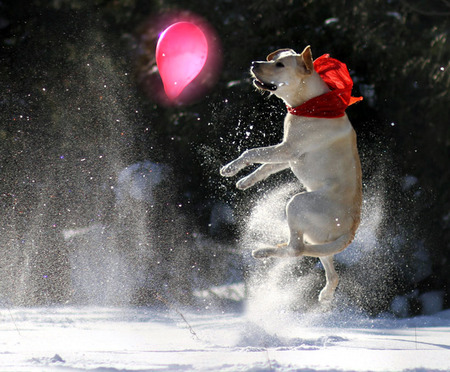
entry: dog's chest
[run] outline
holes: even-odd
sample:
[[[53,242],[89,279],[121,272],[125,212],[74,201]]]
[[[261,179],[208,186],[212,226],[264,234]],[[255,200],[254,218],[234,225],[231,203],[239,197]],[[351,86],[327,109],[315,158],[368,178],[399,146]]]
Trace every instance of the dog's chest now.
[[[291,169],[296,176],[307,188],[312,190],[320,188],[325,184],[346,182],[345,180],[352,176],[356,162],[354,155],[357,151],[352,147],[356,145],[352,138],[353,128],[348,120],[303,120],[285,120],[285,126],[284,141],[289,144],[293,155],[289,162]]]

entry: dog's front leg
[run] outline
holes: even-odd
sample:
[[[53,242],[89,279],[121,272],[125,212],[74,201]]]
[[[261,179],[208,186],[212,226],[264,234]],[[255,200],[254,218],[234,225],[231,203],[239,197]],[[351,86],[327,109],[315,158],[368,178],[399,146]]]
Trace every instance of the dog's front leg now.
[[[266,163],[259,167],[253,172],[247,176],[243,178],[237,182],[236,187],[241,190],[244,190],[248,188],[265,179],[272,174],[276,173],[285,169],[291,165],[288,163],[276,163],[272,164]]]
[[[264,147],[247,150],[239,157],[223,167],[220,171],[221,175],[227,177],[235,176],[239,171],[248,166],[255,163],[287,163],[293,160],[293,155],[290,146],[284,142],[274,146]]]

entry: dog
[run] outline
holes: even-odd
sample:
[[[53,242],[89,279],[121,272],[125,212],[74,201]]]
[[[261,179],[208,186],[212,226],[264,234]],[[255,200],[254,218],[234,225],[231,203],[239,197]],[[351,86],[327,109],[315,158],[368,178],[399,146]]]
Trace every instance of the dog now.
[[[352,242],[360,222],[360,215],[362,199],[362,178],[360,161],[357,148],[356,134],[345,112],[347,106],[363,98],[350,97],[353,83],[344,64],[325,55],[313,61],[310,45],[300,55],[291,49],[280,49],[268,55],[266,61],[254,61],[250,70],[254,85],[258,90],[267,91],[284,101],[288,109],[284,122],[284,134],[282,142],[277,145],[246,150],[236,159],[221,168],[220,172],[223,177],[232,177],[246,167],[255,164],[261,164],[255,171],[238,181],[236,185],[238,189],[244,190],[265,179],[270,175],[289,168],[303,185],[306,190],[293,196],[286,205],[286,215],[290,233],[288,242],[277,246],[257,249],[252,251],[253,258],[310,256],[319,258],[325,270],[326,284],[319,294],[319,302],[324,304],[332,302],[339,278],[334,267],[333,256],[342,251]],[[343,76],[344,83],[338,81],[337,85],[330,89],[330,84],[323,79],[329,73]],[[321,74],[317,72],[318,66],[323,70],[328,70]],[[332,60],[331,67],[326,64]]]

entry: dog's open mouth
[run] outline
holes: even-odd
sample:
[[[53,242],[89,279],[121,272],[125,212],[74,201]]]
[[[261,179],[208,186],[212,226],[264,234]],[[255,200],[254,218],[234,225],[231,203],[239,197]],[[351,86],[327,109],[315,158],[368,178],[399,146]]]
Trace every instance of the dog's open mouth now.
[[[262,81],[255,77],[254,81],[253,82],[255,86],[259,89],[271,91],[275,91],[277,89],[277,85],[276,85],[272,83],[267,83]]]

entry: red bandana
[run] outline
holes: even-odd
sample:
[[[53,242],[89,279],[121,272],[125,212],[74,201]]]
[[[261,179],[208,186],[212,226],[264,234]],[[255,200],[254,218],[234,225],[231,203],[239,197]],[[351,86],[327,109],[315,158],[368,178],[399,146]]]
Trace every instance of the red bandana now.
[[[351,97],[351,91],[353,86],[353,82],[350,76],[346,65],[336,59],[330,58],[329,54],[325,54],[315,60],[314,65],[315,70],[329,87],[331,91],[317,97],[315,97],[294,108],[287,106],[288,112],[293,115],[310,117],[325,118],[336,118],[344,116],[347,107],[363,99],[363,97]]]

